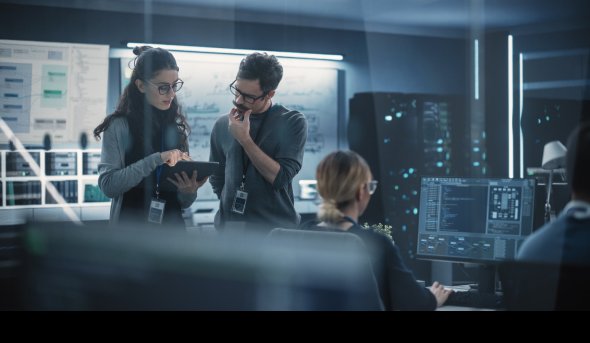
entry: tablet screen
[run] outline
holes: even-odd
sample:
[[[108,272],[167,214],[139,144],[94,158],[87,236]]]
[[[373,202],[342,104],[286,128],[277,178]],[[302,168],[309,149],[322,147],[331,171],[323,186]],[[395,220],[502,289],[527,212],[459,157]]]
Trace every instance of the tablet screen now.
[[[176,186],[166,179],[169,177],[173,180],[176,180],[175,173],[180,174],[183,170],[190,179],[194,170],[197,170],[197,180],[202,180],[216,171],[219,166],[218,162],[189,161],[179,161],[173,168],[164,163],[162,173],[160,179],[160,186],[163,190],[172,191],[176,191]]]

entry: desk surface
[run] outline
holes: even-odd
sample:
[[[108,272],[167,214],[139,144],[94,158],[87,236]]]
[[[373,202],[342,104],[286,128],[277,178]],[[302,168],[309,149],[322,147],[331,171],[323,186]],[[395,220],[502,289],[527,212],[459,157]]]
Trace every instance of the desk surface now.
[[[444,305],[442,306],[437,308],[436,311],[497,311],[499,310],[488,308],[467,307],[462,306]]]

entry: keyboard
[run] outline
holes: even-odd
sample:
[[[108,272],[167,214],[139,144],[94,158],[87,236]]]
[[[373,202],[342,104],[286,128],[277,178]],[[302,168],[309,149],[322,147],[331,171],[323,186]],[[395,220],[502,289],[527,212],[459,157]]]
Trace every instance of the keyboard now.
[[[475,290],[471,290],[467,291],[455,291],[450,294],[448,299],[444,305],[454,306],[471,307],[482,308],[499,309],[504,308],[503,298],[501,294],[481,293]]]
[[[463,285],[459,285],[453,286],[446,285],[443,287],[447,290],[458,291],[467,291],[472,290],[471,286],[467,284]]]

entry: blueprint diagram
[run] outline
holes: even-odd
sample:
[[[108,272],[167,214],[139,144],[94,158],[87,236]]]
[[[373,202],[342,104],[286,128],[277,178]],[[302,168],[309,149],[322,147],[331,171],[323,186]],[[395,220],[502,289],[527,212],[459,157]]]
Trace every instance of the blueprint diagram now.
[[[338,70],[329,68],[302,68],[289,66],[284,68],[283,78],[272,101],[290,109],[297,110],[304,114],[308,121],[308,138],[306,144],[302,169],[293,181],[294,193],[299,194],[299,179],[315,179],[315,168],[323,156],[337,148],[338,140],[337,134],[338,120]],[[229,85],[235,78],[239,63],[200,61],[183,55],[176,58],[180,68],[179,76],[184,82],[183,88],[177,95],[191,128],[189,143],[191,155],[194,160],[209,161],[210,137],[211,131],[216,120],[231,111],[233,96],[229,91]],[[128,83],[130,72],[128,59],[122,58],[121,65],[123,86]],[[208,183],[199,192],[199,200],[217,199]]]

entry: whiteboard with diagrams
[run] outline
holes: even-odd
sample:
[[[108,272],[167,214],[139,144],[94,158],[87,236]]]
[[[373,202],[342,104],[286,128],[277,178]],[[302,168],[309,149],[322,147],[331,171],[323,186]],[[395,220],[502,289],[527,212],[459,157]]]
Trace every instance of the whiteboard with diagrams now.
[[[273,99],[273,103],[279,103],[290,109],[298,110],[306,116],[308,123],[308,134],[305,150],[302,169],[294,179],[293,184],[295,196],[299,194],[299,180],[315,179],[315,169],[320,160],[328,153],[338,148],[338,70],[334,68],[300,67],[283,64],[284,68],[284,76]],[[184,82],[183,88],[177,95],[192,130],[189,139],[191,157],[195,160],[208,161],[211,129],[217,119],[231,110],[233,97],[229,91],[229,85],[235,78],[239,64],[239,59],[230,63],[193,60],[185,55],[175,54],[180,69],[179,76]],[[126,86],[130,77],[129,59],[121,58],[122,86]],[[207,200],[216,199],[208,182],[199,192],[198,200]]]
[[[21,142],[28,145],[42,145],[44,135],[49,134],[55,146],[77,144],[82,133],[91,137],[91,133],[97,124],[96,118],[103,118],[107,108],[107,80],[109,61],[109,45],[59,43],[24,41],[0,40],[0,117]],[[7,135],[0,130],[0,142],[7,142]]]

